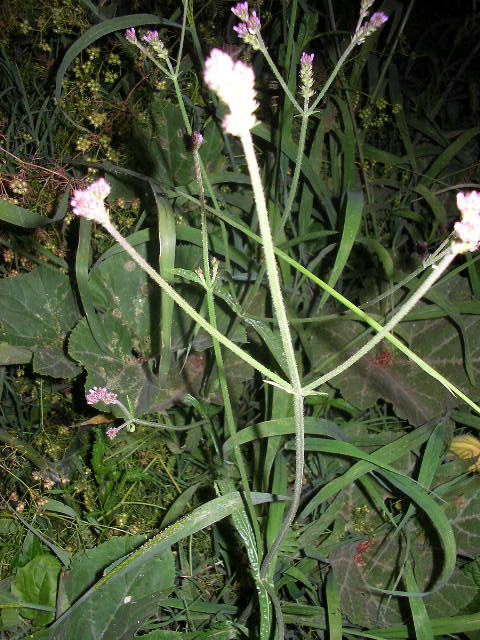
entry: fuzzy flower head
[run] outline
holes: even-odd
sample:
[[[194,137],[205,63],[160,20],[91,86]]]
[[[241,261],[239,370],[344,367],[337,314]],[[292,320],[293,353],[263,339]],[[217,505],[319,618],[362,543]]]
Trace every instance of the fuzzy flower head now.
[[[194,150],[198,150],[203,143],[203,136],[200,132],[196,131],[193,131],[192,136],[191,143],[192,141],[192,146]]]
[[[120,428],[110,427],[105,432],[107,437],[112,441],[116,438],[120,430]]]
[[[247,22],[249,15],[249,11],[248,2],[239,2],[235,6],[231,8],[232,13],[237,17],[243,22]]]
[[[159,59],[166,59],[168,56],[168,51],[163,41],[159,37],[158,31],[152,30],[146,32],[142,39],[143,41],[147,43]]]
[[[301,93],[307,101],[314,94],[313,88],[313,74],[312,65],[314,57],[314,53],[310,54],[303,52],[300,61]]]
[[[480,192],[472,191],[467,194],[460,192],[457,195],[457,206],[461,213],[461,220],[455,223],[454,229],[458,239],[452,243],[452,252],[456,254],[472,252],[480,247]]]
[[[127,41],[134,44],[137,43],[137,38],[135,30],[136,29],[132,27],[132,28],[127,29],[125,33],[125,37]]]
[[[255,78],[252,68],[240,61],[234,62],[229,55],[218,49],[213,49],[205,63],[204,79],[207,86],[217,94],[221,101],[229,107],[230,113],[226,115],[222,123],[224,130],[232,135],[239,136],[244,132],[252,128],[256,123],[254,112],[258,106],[254,86]]]
[[[232,13],[242,21],[233,27],[233,29],[237,34],[238,37],[246,43],[251,45],[255,49],[259,48],[258,36],[260,31],[261,25],[260,19],[257,15],[255,10],[249,11],[248,2],[240,2],[231,8]]]
[[[359,45],[365,42],[366,38],[373,34],[376,31],[388,20],[388,16],[382,12],[375,12],[371,17],[369,21],[362,24],[355,34],[354,39],[358,45]]]
[[[101,177],[83,190],[79,189],[73,191],[73,196],[70,202],[74,214],[99,223],[103,225],[107,224],[109,220],[108,213],[104,201],[109,194],[111,189],[110,185]]]
[[[108,392],[106,388],[104,387],[99,388],[95,386],[89,390],[86,397],[87,403],[91,405],[101,402],[106,405],[113,405],[117,403],[117,394],[112,392]]]

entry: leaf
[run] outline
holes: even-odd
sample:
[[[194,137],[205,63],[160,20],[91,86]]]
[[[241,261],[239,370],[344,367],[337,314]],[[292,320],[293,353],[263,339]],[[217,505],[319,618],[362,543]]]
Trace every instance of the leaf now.
[[[345,266],[351,251],[361,223],[364,201],[362,192],[347,192],[347,202],[344,225],[340,243],[333,268],[328,281],[329,286],[334,288]],[[320,308],[323,307],[329,295],[325,290],[320,301]]]
[[[23,602],[54,607],[56,602],[57,586],[58,577],[61,569],[61,564],[54,556],[45,553],[36,556],[23,567],[18,569],[12,587],[12,594]],[[30,609],[21,609],[20,613],[22,617],[29,619],[37,626],[44,626],[54,620],[55,612],[41,611]]]
[[[419,181],[419,185],[424,186],[428,186],[432,184],[437,177],[450,163],[453,158],[474,138],[480,134],[480,128],[474,127],[467,130],[462,133],[436,157],[434,161],[428,169],[422,176]]]
[[[200,507],[153,538],[114,567],[76,601],[47,631],[34,634],[31,640],[69,640],[73,638],[82,638],[82,640],[130,640],[145,618],[155,610],[158,604],[157,597],[162,590],[170,591],[173,587],[174,573],[173,555],[170,548],[175,543],[217,522],[243,507],[242,496],[236,492],[215,499]],[[273,497],[269,494],[252,493],[252,501],[256,504],[272,501]]]
[[[143,129],[137,127],[134,131],[138,161],[143,167],[143,171],[162,187],[187,185],[194,181],[193,154],[187,146],[189,142],[186,138],[184,121],[178,106],[162,98],[157,97],[151,102],[150,123]],[[204,140],[200,152],[202,159],[209,174],[223,170],[223,159],[222,154],[223,142],[217,127],[211,120],[203,132]]]
[[[185,632],[179,632],[164,630],[157,630],[142,636],[143,640],[232,640],[239,637],[238,631],[233,627],[232,623],[228,622],[218,624],[211,628],[203,631]]]
[[[136,415],[142,415],[152,408],[156,400],[160,390],[157,383],[148,369],[139,360],[132,356],[135,338],[121,322],[107,311],[104,315],[104,321],[103,325],[109,338],[107,353],[101,352],[86,320],[82,319],[72,332],[69,341],[69,355],[79,362],[87,369],[88,375],[86,383],[86,389],[96,386],[105,387],[118,394],[120,400],[126,407],[130,399]],[[99,404],[98,409],[115,412],[115,407],[109,407]]]
[[[55,98],[59,106],[61,102],[62,83],[69,66],[80,53],[98,39],[110,33],[132,27],[148,24],[162,24],[176,26],[172,21],[162,19],[156,16],[148,14],[136,14],[123,16],[104,21],[99,24],[95,25],[83,33],[81,37],[74,42],[67,51],[58,69],[56,77]]]
[[[64,355],[63,346],[66,336],[80,318],[80,314],[68,277],[59,271],[42,266],[27,274],[23,274],[11,279],[3,279],[0,283],[0,298],[2,302],[0,309],[0,339],[13,346],[24,348],[18,353],[24,362],[25,356],[25,347],[34,352],[35,356],[34,363],[38,363],[40,372],[49,371],[48,375],[54,376],[68,372],[70,377],[76,376],[80,369]],[[58,363],[54,362],[57,357]]]
[[[293,435],[295,432],[295,424],[293,416],[288,418],[281,418],[258,423],[243,429],[236,434],[236,438],[239,446],[261,438],[266,438],[271,436],[288,435]],[[326,435],[335,438],[343,438],[342,432],[334,422],[328,420],[315,418],[306,415],[305,420],[305,434]],[[233,444],[229,437],[225,442],[223,448],[223,455],[226,459],[233,453]]]
[[[385,627],[407,621],[402,603],[404,599],[397,596],[389,597],[371,590],[371,586],[384,589],[391,589],[395,587],[394,581],[400,571],[404,550],[400,536],[390,539],[381,535],[365,552],[360,554],[358,543],[348,542],[330,553],[329,557],[338,583],[342,613],[347,616],[351,623],[363,626],[377,626]],[[423,598],[429,617],[452,616],[459,612],[476,594],[476,588],[471,579],[466,577],[456,568],[453,575],[441,590]],[[417,580],[417,585],[420,590],[426,590],[434,578],[437,570],[436,549],[420,537],[415,539],[414,547],[418,563],[423,567],[423,581]]]
[[[34,352],[33,365],[33,370],[42,375],[66,379],[75,377],[81,373],[82,369],[70,358],[66,355],[62,349],[52,347],[48,347]]]
[[[433,636],[430,621],[425,606],[425,604],[421,598],[410,597],[409,601],[417,639],[420,640],[433,640]],[[418,588],[416,583],[415,578],[410,562],[407,560],[404,568],[406,585],[407,591],[414,592],[418,592]]]
[[[466,482],[462,484],[456,484],[441,496],[445,503],[445,513],[449,519],[454,532],[458,553],[463,556],[468,557],[474,557],[479,554],[480,544],[480,520],[478,516],[480,512],[480,496],[478,490],[478,476],[468,477]]]
[[[33,229],[39,227],[45,226],[52,223],[52,219],[25,209],[0,198],[0,220],[7,223],[27,229]]]
[[[198,482],[189,487],[179,496],[177,498],[170,507],[162,520],[162,528],[167,526],[179,518],[184,512],[193,496],[202,484]]]
[[[63,580],[63,589],[66,599],[67,606],[71,606],[82,594],[94,584],[99,575],[109,566],[113,563],[125,557],[146,540],[144,535],[138,536],[127,536],[115,537],[102,544],[91,549],[87,549],[78,553],[72,558],[71,569],[65,573]]]
[[[176,368],[171,368],[167,380],[162,383],[152,372],[149,361],[157,358],[160,354],[160,313],[161,291],[124,251],[109,251],[107,257],[101,258],[91,270],[88,288],[92,303],[92,312],[101,328],[105,343],[101,349],[93,332],[93,324],[84,318],[72,331],[69,341],[69,355],[87,369],[88,375],[86,387],[105,386],[118,394],[121,402],[126,406],[131,400],[137,416],[170,407],[175,401],[182,401],[185,393],[200,389],[204,368],[204,357],[194,354],[188,358],[185,367],[183,358]],[[198,327],[185,313],[175,306],[172,318],[171,349],[176,350],[202,351],[211,346],[211,337]],[[191,268],[200,258],[200,249],[179,245],[176,249],[176,263]],[[200,306],[204,293],[200,287],[179,284],[175,286],[194,307]],[[217,326],[220,332],[226,333],[234,315],[222,303],[217,306]],[[144,241],[135,246],[144,259],[156,254],[154,244]],[[241,342],[246,341],[246,332],[240,325],[233,336],[234,341]],[[98,404],[99,410],[106,410],[105,406]],[[120,416],[119,410],[113,407],[113,412]]]
[[[11,345],[6,342],[0,342],[0,365],[23,364],[29,363],[32,359],[32,351],[24,347],[18,347]]]
[[[331,384],[339,389],[344,399],[363,410],[373,406],[379,398],[391,403],[397,416],[408,419],[413,425],[419,425],[441,414],[450,407],[458,405],[459,401],[440,383],[425,373],[415,364],[398,351],[391,351],[379,346],[337,377],[331,380]],[[401,323],[402,336],[406,337],[411,350],[475,401],[480,399],[479,388],[471,385],[463,365],[463,344],[456,326],[446,318]],[[362,323],[347,321],[322,322],[321,329],[312,331],[309,341],[313,359],[321,362],[346,348],[340,358],[344,360],[361,346],[365,340],[347,348],[350,342],[358,339],[364,329]],[[471,348],[471,363],[475,379],[480,375],[480,343],[477,339],[478,315],[462,315],[464,333]],[[439,285],[438,289],[454,306],[471,299],[462,278],[457,277]],[[419,308],[429,308],[423,302]]]

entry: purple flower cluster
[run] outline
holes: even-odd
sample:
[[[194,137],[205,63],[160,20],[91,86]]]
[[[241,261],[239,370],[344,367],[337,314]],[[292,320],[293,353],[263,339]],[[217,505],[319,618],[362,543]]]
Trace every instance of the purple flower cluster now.
[[[125,37],[127,41],[133,43],[133,44],[137,43],[137,38],[135,30],[136,29],[132,27],[132,28],[127,29],[125,33]]]
[[[159,39],[158,31],[154,30],[155,31],[147,31],[145,35],[142,38],[142,40],[150,44],[158,41]]]
[[[111,427],[105,431],[107,437],[112,441],[115,439],[118,434],[121,428]]]
[[[303,52],[300,61],[301,66],[312,66],[313,61],[314,57],[314,54],[308,54],[305,52]]]
[[[156,30],[149,30],[142,36],[142,40],[150,46],[160,59],[166,59],[168,56],[168,51]],[[134,28],[133,27],[126,30],[125,37],[128,42],[138,45],[141,49],[141,46],[139,42]]]
[[[313,53],[309,54],[303,51],[300,61],[301,93],[304,97],[307,100],[314,95],[313,86],[313,72],[312,65],[314,57]]]
[[[99,388],[95,386],[90,389],[86,397],[87,403],[91,405],[101,402],[107,405],[113,405],[117,403],[117,394],[112,392],[108,392],[105,387]]]
[[[242,21],[239,24],[234,26],[233,29],[237,34],[239,38],[250,44],[255,45],[256,43],[256,39],[261,27],[261,22],[257,15],[255,10],[249,11],[248,2],[240,2],[231,9],[232,13]]]
[[[359,45],[365,42],[366,38],[373,34],[376,31],[388,20],[388,16],[382,12],[376,12],[371,16],[369,21],[361,25],[354,36],[355,41]]]
[[[194,150],[198,150],[202,144],[203,142],[203,135],[197,131],[192,132],[192,145]]]

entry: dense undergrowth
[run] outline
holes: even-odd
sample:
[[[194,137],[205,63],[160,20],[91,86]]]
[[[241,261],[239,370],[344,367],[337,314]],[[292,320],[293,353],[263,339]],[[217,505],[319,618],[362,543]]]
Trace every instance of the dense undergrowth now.
[[[261,36],[281,76],[276,76],[264,52],[237,38],[230,2],[94,2],[88,0],[13,1],[0,6],[0,251],[0,638],[72,639],[269,638],[478,638],[480,591],[479,455],[480,283],[477,253],[460,255],[431,289],[424,286],[458,219],[456,193],[479,189],[479,15],[476,7],[446,5],[435,20],[421,3],[388,0],[376,8],[390,17],[383,27],[350,49],[344,64],[333,71],[352,41],[360,7],[350,2],[259,1],[249,4],[261,18]],[[252,131],[274,243],[279,275],[304,399],[305,457],[299,510],[275,557],[264,558],[279,533],[299,470],[297,401],[262,243],[262,226],[241,141],[221,128],[226,109],[203,81],[204,62],[212,48],[220,48],[254,68],[258,106]],[[102,176],[112,188],[107,200],[112,224],[202,318],[196,321],[178,307],[95,222],[71,215],[70,198]],[[313,101],[328,81],[332,85],[307,118],[293,104],[303,102],[299,72],[304,51],[313,52]],[[329,373],[358,351],[419,291],[423,297],[383,340],[350,367]],[[124,37],[131,26],[139,37],[156,28],[170,55],[158,66],[146,42],[138,48]],[[123,405],[86,404],[91,387],[108,388]],[[236,350],[220,347],[212,325]],[[191,132],[202,132],[203,144],[192,141]]]

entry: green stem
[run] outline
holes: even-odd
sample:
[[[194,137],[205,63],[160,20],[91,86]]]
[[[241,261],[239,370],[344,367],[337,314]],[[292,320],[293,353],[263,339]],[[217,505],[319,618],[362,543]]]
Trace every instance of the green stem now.
[[[303,397],[301,397],[301,383],[284,303],[282,295],[275,257],[273,241],[261,178],[250,132],[247,128],[240,136],[246,158],[255,200],[264,253],[264,257],[272,302],[277,320],[287,367],[294,394],[294,412],[296,443],[296,462],[294,490],[290,507],[277,535],[262,563],[260,574],[262,581],[266,578],[271,564],[283,541],[295,517],[300,502],[304,462],[304,430]]]
[[[383,327],[373,318],[306,268],[282,250],[276,247],[275,252],[278,258],[289,264],[306,277],[325,291],[337,301],[370,326],[376,331],[381,331]],[[474,402],[465,394],[414,352],[405,345],[394,334],[388,334],[384,337],[387,340],[407,357],[417,364],[421,369],[448,389],[455,395],[461,399],[480,415],[480,406]],[[257,243],[261,244],[261,238],[250,229],[236,219],[223,212],[216,203],[215,208],[207,207],[210,212]],[[186,192],[176,189],[177,192],[191,202],[198,203],[198,200]]]
[[[282,216],[279,228],[275,230],[275,237],[277,238],[283,229],[290,214],[296,194],[301,170],[302,164],[302,160],[305,147],[306,136],[309,116],[308,111],[308,99],[305,99],[304,104],[304,108],[302,114],[302,120],[300,132],[294,172],[285,210]]]
[[[245,466],[239,445],[236,436],[237,432],[228,387],[224,366],[223,357],[219,342],[216,338],[212,337],[214,351],[217,367],[219,381],[225,409],[225,415],[234,449],[235,458],[242,482],[250,520],[255,534],[258,558],[262,556],[263,550],[262,538],[252,500]],[[207,301],[210,323],[216,330],[216,315],[209,261],[208,242],[205,201],[199,154],[198,149],[194,149],[193,154],[195,175],[199,189],[201,211],[202,249],[204,276],[205,280]]]
[[[230,340],[224,336],[207,321],[172,288],[138,253],[126,240],[109,221],[103,226],[106,230],[113,238],[140,267],[169,295],[170,295],[183,311],[188,315],[210,335],[218,339],[221,343],[246,362],[262,374],[278,385],[289,394],[293,389],[291,384],[263,365]]]
[[[355,40],[352,40],[342,55],[338,60],[333,70],[316,99],[310,107],[308,111],[308,115],[312,115],[312,114],[319,103],[323,98],[338,74],[345,61],[348,57],[357,44]]]
[[[302,114],[302,109],[285,82],[272,59],[260,34],[258,34],[258,41],[261,53],[263,54],[275,77],[279,83],[288,98],[295,108]]]
[[[264,256],[273,307],[276,315],[283,346],[285,358],[294,392],[300,391],[301,387],[299,375],[296,363],[294,350],[284,303],[281,290],[277,267],[275,259],[273,242],[261,177],[256,157],[252,138],[249,130],[245,130],[240,137],[246,158],[256,205],[259,224],[264,252]]]
[[[455,258],[454,253],[448,253],[442,260],[432,271],[415,293],[409,298],[401,308],[381,330],[365,345],[343,363],[328,373],[304,387],[303,392],[312,391],[347,369],[360,359],[386,337],[395,326],[412,310],[415,305],[425,294],[441,276]]]
[[[180,37],[180,41],[177,56],[176,67],[175,72],[175,76],[178,77],[181,61],[183,50],[186,27],[187,14],[188,4],[189,0],[184,0],[183,15],[181,32]]]

